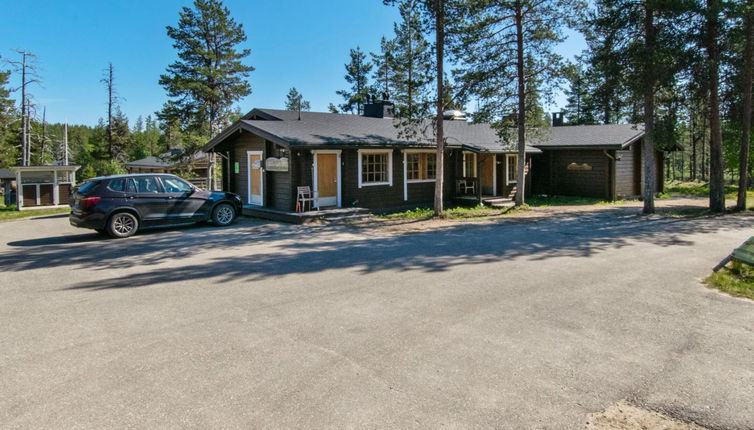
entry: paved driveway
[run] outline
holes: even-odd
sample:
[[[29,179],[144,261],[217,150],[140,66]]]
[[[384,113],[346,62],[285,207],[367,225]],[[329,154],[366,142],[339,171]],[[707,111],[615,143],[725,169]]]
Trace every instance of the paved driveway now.
[[[95,234],[69,227],[64,217],[0,223],[0,423],[7,428],[108,428],[112,427],[277,428],[583,428],[588,414],[623,400],[714,428],[754,429],[754,303],[706,289],[697,282],[729,251],[753,233],[752,217],[732,216],[691,220],[637,217],[634,209],[614,209],[547,220],[462,224],[437,231],[398,235],[333,226],[288,226],[244,219],[231,228],[196,227],[144,233],[128,240],[103,240]]]

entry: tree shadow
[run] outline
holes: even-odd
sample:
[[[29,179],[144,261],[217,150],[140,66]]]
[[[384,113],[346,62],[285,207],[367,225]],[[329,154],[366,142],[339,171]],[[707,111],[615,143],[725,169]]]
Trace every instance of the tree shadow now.
[[[444,228],[410,234],[390,235],[374,235],[360,234],[342,226],[295,226],[265,223],[225,229],[200,229],[163,236],[155,235],[133,246],[125,245],[126,241],[109,241],[106,246],[86,242],[73,248],[65,244],[41,245],[24,256],[0,255],[0,271],[67,265],[88,267],[101,270],[153,265],[174,260],[177,265],[82,284],[67,288],[94,290],[150,286],[155,284],[207,279],[217,282],[249,282],[277,276],[307,274],[333,269],[351,268],[365,274],[386,270],[403,271],[444,272],[456,266],[485,264],[506,260],[525,259],[543,261],[558,257],[589,258],[608,249],[627,247],[638,241],[665,247],[695,245],[688,235],[751,227],[751,221],[745,217],[710,217],[690,219],[639,216],[633,211],[601,210],[597,212],[535,220],[525,223],[507,223],[505,219],[485,224],[453,224]],[[209,257],[200,264],[181,265],[181,260],[208,248],[229,248],[227,255]],[[243,246],[240,252],[229,249]],[[332,233],[351,233],[345,236]]]

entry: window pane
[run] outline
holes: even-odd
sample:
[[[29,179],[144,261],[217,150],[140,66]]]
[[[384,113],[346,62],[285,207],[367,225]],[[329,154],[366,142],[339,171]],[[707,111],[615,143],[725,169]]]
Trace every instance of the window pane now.
[[[171,193],[185,193],[191,191],[191,187],[186,183],[176,178],[164,177],[162,179],[166,192]]]
[[[419,173],[419,154],[407,154],[407,178],[410,180],[416,180],[420,178]]]
[[[140,177],[136,179],[137,193],[154,194],[160,192],[156,179],[153,177]]]
[[[436,179],[436,154],[425,154],[426,158],[426,168],[425,179]]]
[[[515,182],[517,178],[517,155],[508,155],[507,158],[507,176],[508,182]]]
[[[123,179],[119,179],[117,180],[113,180],[109,182],[108,188],[113,191],[121,192],[124,191],[125,187],[125,180]]]
[[[387,170],[388,166],[388,154],[383,153],[379,154],[362,154],[362,183],[388,182],[388,174]]]

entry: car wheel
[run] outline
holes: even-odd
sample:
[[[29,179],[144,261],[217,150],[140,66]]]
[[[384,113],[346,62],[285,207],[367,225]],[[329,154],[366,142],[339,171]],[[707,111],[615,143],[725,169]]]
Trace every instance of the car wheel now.
[[[234,208],[229,204],[223,203],[216,206],[213,211],[212,216],[212,220],[215,225],[220,226],[226,226],[231,224],[235,220],[236,214]]]
[[[108,222],[107,231],[111,236],[118,238],[126,238],[132,236],[138,230],[139,222],[136,216],[128,212],[120,212],[111,216]]]

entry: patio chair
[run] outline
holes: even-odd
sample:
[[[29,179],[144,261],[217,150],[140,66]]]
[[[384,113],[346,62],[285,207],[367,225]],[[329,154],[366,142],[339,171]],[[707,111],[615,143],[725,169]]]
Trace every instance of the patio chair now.
[[[461,179],[458,182],[458,192],[462,194],[468,194],[470,190],[472,195],[473,194],[475,193],[475,185],[473,180]]]
[[[306,203],[308,202],[310,211],[312,210],[312,206],[314,199],[312,195],[310,186],[298,186],[297,189],[297,196],[296,209],[297,213],[306,212]]]

